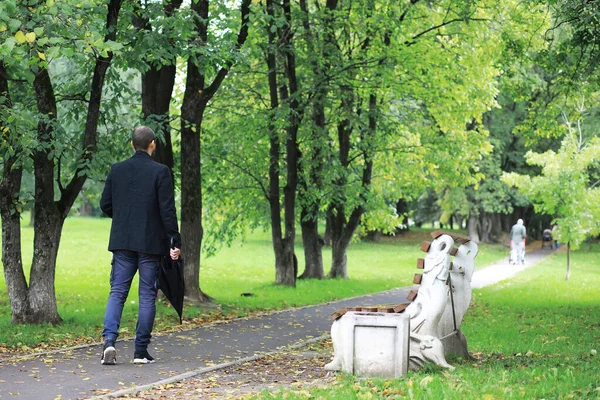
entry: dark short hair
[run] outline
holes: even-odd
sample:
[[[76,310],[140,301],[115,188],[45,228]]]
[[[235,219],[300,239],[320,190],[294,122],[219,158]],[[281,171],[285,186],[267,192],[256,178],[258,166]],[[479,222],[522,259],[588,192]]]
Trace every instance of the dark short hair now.
[[[155,136],[154,131],[150,128],[146,126],[140,126],[136,127],[132,135],[132,141],[133,145],[136,150],[146,151],[153,140],[155,140]]]

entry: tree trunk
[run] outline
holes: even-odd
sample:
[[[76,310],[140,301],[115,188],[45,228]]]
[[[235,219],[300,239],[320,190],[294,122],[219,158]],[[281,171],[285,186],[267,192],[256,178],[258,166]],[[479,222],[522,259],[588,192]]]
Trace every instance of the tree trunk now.
[[[480,236],[479,238],[481,243],[491,243],[490,236],[491,229],[492,223],[490,214],[486,213],[487,212],[482,212],[479,218]]]
[[[0,147],[3,153],[1,159],[3,160],[2,177],[0,181],[0,215],[2,226],[2,261],[7,289],[11,310],[11,316],[28,314],[29,304],[27,300],[27,284],[23,269],[21,250],[21,215],[18,206],[23,170],[18,162],[19,144],[11,135],[16,133],[9,130],[0,132],[3,143]],[[0,97],[4,99],[0,103],[0,119],[3,113],[3,109],[11,108],[8,81],[5,77],[4,65],[0,60]],[[10,157],[6,155],[4,146],[10,144],[16,151],[15,156]],[[9,127],[7,122],[0,120],[0,126]],[[18,322],[12,319],[12,323]]]
[[[404,199],[399,199],[396,204],[396,212],[400,220],[400,226],[396,228],[396,232],[409,232],[408,217],[408,213],[409,209],[407,201]]]
[[[185,94],[182,106],[181,145],[181,223],[182,251],[184,263],[185,297],[191,301],[196,302],[210,301],[210,297],[204,294],[200,288],[200,255],[203,236],[202,213],[201,155],[200,132],[202,121],[201,115],[205,107],[200,106],[199,94],[204,85],[197,66],[189,59]]]
[[[291,6],[289,0],[284,0],[282,6],[286,24],[282,27],[276,28],[274,2],[267,0],[266,4],[267,12],[269,16],[267,60],[268,71],[267,75],[270,97],[271,121],[269,125],[269,156],[270,160],[269,171],[269,201],[272,231],[272,238],[275,257],[276,275],[276,284],[296,287],[297,262],[294,253],[296,215],[295,210],[296,191],[298,182],[298,162],[299,154],[297,140],[297,134],[300,121],[295,59],[292,40],[293,33],[291,27]],[[288,116],[286,147],[286,169],[287,181],[283,191],[284,231],[281,225],[280,182],[280,155],[281,145],[276,120],[276,111],[280,108],[279,98],[284,102],[289,103],[290,110]],[[284,61],[287,84],[277,85],[277,57],[278,53],[277,44],[281,45]],[[274,35],[277,31],[279,39]]]
[[[201,178],[199,169],[190,167],[191,161],[199,159],[199,144],[197,135],[182,129],[181,134],[181,212],[181,224],[182,250],[184,265],[185,298],[193,302],[204,302],[212,300],[200,289],[200,253],[203,236],[201,187],[199,183]]]
[[[478,221],[477,217],[473,214],[472,214],[468,216],[467,227],[467,232],[472,241],[479,244],[480,240],[478,230]]]
[[[324,272],[322,254],[323,241],[318,234],[318,220],[310,216],[312,214],[303,209],[301,213],[301,221],[302,235],[305,258],[305,270],[299,277],[299,279],[308,279],[306,278],[320,279],[324,279]]]
[[[332,265],[328,278],[339,278],[348,279],[347,268],[347,250],[353,235],[359,225],[362,216],[365,210],[364,205],[367,200],[366,196],[371,184],[373,165],[372,155],[368,146],[369,138],[375,134],[377,127],[377,121],[376,117],[377,103],[375,95],[369,95],[368,129],[360,131],[360,141],[364,145],[362,153],[364,163],[361,182],[363,192],[360,197],[361,205],[356,205],[346,222],[345,204],[341,202],[332,206],[335,208],[332,227]],[[352,130],[348,119],[342,121],[338,127],[339,149],[340,164],[345,168],[349,169],[350,136]],[[342,100],[342,109],[346,112],[351,112],[351,96]],[[335,182],[339,185],[344,185],[347,179],[343,178]]]
[[[327,278],[338,279],[336,278],[348,279],[347,266],[347,250],[349,246],[349,240],[345,240],[342,233],[339,232],[339,226],[333,229],[332,236],[332,265]]]
[[[298,82],[296,72],[296,60],[293,40],[292,13],[290,0],[283,0],[283,11],[286,25],[280,32],[280,40],[285,57],[285,73],[288,85],[281,88],[282,96],[282,101],[289,104],[290,109],[288,119],[286,150],[287,179],[284,189],[284,216],[285,236],[284,240],[286,252],[284,261],[286,270],[286,275],[282,281],[277,278],[277,282],[295,287],[298,269],[297,260],[294,254],[294,250],[296,227],[296,195],[298,183],[298,167],[300,155],[297,138],[299,127],[302,117],[302,111],[300,111]],[[289,260],[290,253],[292,265],[290,269]]]
[[[22,323],[33,323],[48,322],[55,325],[63,321],[58,312],[55,291],[55,281],[56,261],[64,219],[60,214],[53,202],[44,202],[36,206],[36,213],[34,229],[34,246],[35,250],[30,275],[30,285],[28,298],[29,302],[28,315],[14,315],[15,322]]]
[[[458,227],[458,229],[462,229],[463,227],[463,219],[460,215],[454,214],[453,215],[453,216]]]
[[[12,320],[16,323],[46,323],[56,324],[62,321],[58,313],[54,287],[55,279],[56,258],[63,221],[54,201],[54,159],[50,152],[53,148],[54,136],[52,121],[56,120],[57,110],[53,87],[47,70],[41,69],[34,79],[34,86],[38,111],[48,119],[39,121],[37,137],[39,143],[44,145],[36,149],[33,157],[35,185],[34,252],[30,275],[30,285],[25,299],[19,299],[28,303],[28,307],[23,308],[19,313],[13,310]]]
[[[153,155],[153,159],[158,162],[168,166],[173,175],[174,160],[171,136],[170,119],[170,106],[176,73],[176,65],[166,65],[159,67],[152,65],[149,70],[142,74],[142,114],[145,120],[153,119],[151,126],[157,133],[161,139],[156,141],[156,149]]]
[[[566,273],[565,280],[569,280],[570,276],[570,254],[570,242],[571,241],[567,242],[567,269]]]
[[[510,230],[512,226],[513,223],[511,223],[512,219],[512,216],[509,214],[505,214],[501,215],[501,228],[502,232],[510,232]]]
[[[348,246],[344,243],[337,241],[332,241],[332,266],[330,271],[327,278],[338,279],[348,279],[347,266],[347,252]]]
[[[325,222],[326,222],[325,231],[323,238],[324,246],[331,246],[332,237],[332,233],[333,215],[331,211],[332,210],[328,210],[326,215]]]
[[[29,315],[28,289],[26,280],[23,269],[21,251],[21,237],[20,214],[18,210],[15,206],[19,198],[19,194],[21,185],[22,169],[14,166],[14,159],[4,160],[2,181],[0,181],[0,214],[2,225],[2,261],[4,269],[4,275],[11,307],[12,323],[20,322],[14,316]]]
[[[27,284],[23,269],[21,251],[20,215],[17,211],[12,211],[3,199],[0,205],[0,215],[2,219],[2,261],[4,269],[4,274],[11,310],[11,323],[19,323],[15,316],[29,315],[29,303],[27,297],[28,291]],[[4,197],[4,190],[2,194]]]
[[[498,242],[500,237],[501,237],[502,231],[502,224],[501,215],[498,213],[495,213],[491,214],[491,223],[490,240],[496,243]]]
[[[279,242],[277,246],[274,246],[275,251],[276,269],[276,283],[287,286],[296,287],[297,262],[295,260],[294,250],[290,240],[284,240]]]
[[[344,226],[346,222],[345,203],[345,198],[342,196],[338,196],[335,202],[332,203],[331,212],[332,217],[331,230],[332,260],[331,268],[328,274],[328,278],[338,278],[347,279],[347,258],[346,253],[348,245],[345,242],[344,234],[345,232]],[[337,128],[338,134],[338,156],[341,167],[347,170],[349,167],[350,138],[352,130],[349,117],[354,111],[352,105],[354,98],[354,93],[350,87],[344,86],[341,92],[346,94],[342,98],[340,107],[344,117],[338,124]],[[346,175],[341,175],[334,183],[342,194],[347,181]]]

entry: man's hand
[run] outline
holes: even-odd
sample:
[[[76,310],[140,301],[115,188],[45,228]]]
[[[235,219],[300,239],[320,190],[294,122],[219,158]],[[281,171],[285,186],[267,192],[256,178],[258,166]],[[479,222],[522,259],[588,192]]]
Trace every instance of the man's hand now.
[[[178,248],[174,248],[170,249],[170,255],[173,261],[174,260],[178,260],[179,258],[180,253],[180,249]]]

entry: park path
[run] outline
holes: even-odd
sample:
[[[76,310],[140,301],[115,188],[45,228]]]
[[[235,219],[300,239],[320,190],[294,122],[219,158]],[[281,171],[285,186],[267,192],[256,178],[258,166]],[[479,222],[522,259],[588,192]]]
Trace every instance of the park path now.
[[[253,359],[269,352],[274,352],[327,335],[331,325],[330,314],[338,309],[352,306],[403,303],[412,287],[403,287],[379,293],[312,306],[272,313],[248,319],[240,319],[176,333],[155,335],[149,351],[158,362],[147,365],[136,365],[131,362],[133,343],[131,339],[117,342],[117,366],[100,366],[101,344],[86,346],[47,353],[27,358],[10,359],[0,362],[0,399],[38,400],[51,399],[80,399],[116,397],[158,384],[172,382],[195,376],[201,373]],[[528,252],[526,265],[520,266],[509,265],[508,259],[475,272],[472,279],[473,288],[478,288],[504,280],[537,263],[551,251],[536,250]]]

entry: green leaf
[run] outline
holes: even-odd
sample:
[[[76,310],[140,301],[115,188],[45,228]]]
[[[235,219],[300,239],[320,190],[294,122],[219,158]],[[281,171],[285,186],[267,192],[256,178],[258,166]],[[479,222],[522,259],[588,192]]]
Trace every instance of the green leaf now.
[[[1,46],[7,49],[9,53],[12,52],[13,49],[17,42],[15,38],[14,37],[10,37],[4,42],[5,43]]]
[[[21,26],[21,21],[16,19],[10,19],[8,23],[9,27],[10,27],[11,31],[15,31],[19,29]]]
[[[62,48],[61,49],[61,54],[66,57],[69,58],[71,58],[74,54],[74,49],[69,47],[64,47]]]

